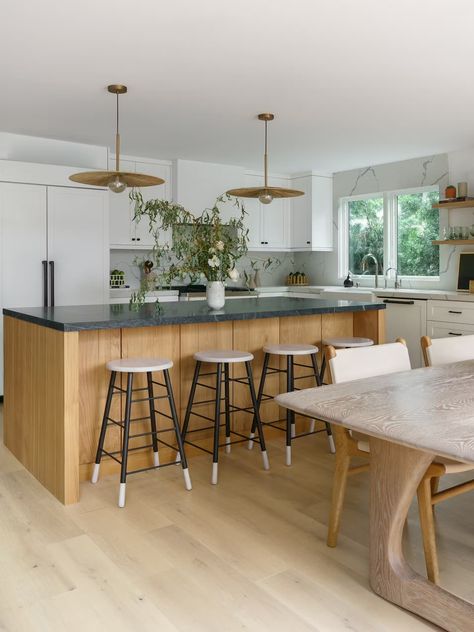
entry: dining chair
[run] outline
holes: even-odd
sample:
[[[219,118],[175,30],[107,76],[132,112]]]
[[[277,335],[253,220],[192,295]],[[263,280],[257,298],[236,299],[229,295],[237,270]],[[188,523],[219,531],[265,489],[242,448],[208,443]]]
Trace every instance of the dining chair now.
[[[347,349],[336,349],[330,345],[325,347],[326,363],[329,368],[333,384],[409,370],[411,366],[405,341],[400,338],[394,343]],[[360,457],[366,460],[370,459],[369,448],[369,438],[365,435],[339,426],[333,425],[333,432],[336,448],[332,498],[328,529],[327,544],[330,548],[336,546],[339,532],[348,477],[369,470],[369,462],[351,466],[351,462],[354,457]]]
[[[438,492],[440,477],[445,475],[456,474],[474,471],[474,465],[468,464],[437,456],[426,472],[417,490],[421,527],[424,534],[423,541],[428,578],[435,583],[439,583],[439,567],[436,547],[435,530],[433,510],[434,506],[443,501],[474,489],[474,480],[467,481]],[[434,339],[424,335],[421,339],[421,345],[426,366],[428,367],[474,359],[474,335]]]

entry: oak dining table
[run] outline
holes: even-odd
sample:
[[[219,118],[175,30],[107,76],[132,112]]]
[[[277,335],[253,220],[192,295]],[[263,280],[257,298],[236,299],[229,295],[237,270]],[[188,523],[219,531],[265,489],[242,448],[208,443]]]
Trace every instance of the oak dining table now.
[[[451,632],[466,632],[474,630],[474,605],[430,582],[411,568],[404,557],[402,547],[402,532],[409,508],[424,473],[436,455],[474,464],[474,361],[469,361],[414,370],[281,394],[275,398],[278,404],[303,415],[355,430],[369,436],[371,457],[370,472],[370,584],[375,593],[400,606]]]

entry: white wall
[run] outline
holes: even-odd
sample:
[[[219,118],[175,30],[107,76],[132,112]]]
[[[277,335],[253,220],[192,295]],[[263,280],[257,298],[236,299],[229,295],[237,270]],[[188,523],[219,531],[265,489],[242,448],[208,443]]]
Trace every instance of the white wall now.
[[[342,285],[342,279],[338,278],[338,214],[339,198],[347,196],[431,185],[439,185],[441,198],[448,183],[456,184],[460,181],[468,181],[470,194],[474,196],[474,149],[373,166],[334,174],[334,251],[330,253],[299,253],[296,258],[297,266],[310,275],[313,283],[333,285]],[[457,275],[459,252],[474,249],[470,247],[440,246],[440,277],[437,281],[405,283],[405,286],[435,289],[455,289],[457,285]],[[474,210],[469,209],[458,212],[451,211],[451,224],[469,225],[474,223]],[[448,211],[443,209],[440,213],[440,226],[447,225],[448,219]]]
[[[0,159],[24,162],[58,165],[74,166],[92,169],[106,169],[108,149],[104,147],[62,141],[51,139],[0,132]]]

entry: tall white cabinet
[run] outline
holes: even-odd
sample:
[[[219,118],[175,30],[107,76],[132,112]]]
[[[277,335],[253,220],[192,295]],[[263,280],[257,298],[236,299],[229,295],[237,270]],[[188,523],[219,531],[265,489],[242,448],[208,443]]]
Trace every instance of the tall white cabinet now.
[[[5,307],[33,307],[51,303],[53,273],[54,277],[54,305],[98,304],[107,302],[109,257],[108,196],[106,191],[81,188],[0,182],[0,394],[3,395],[3,319],[1,311]],[[47,281],[48,291],[45,297],[45,275]]]

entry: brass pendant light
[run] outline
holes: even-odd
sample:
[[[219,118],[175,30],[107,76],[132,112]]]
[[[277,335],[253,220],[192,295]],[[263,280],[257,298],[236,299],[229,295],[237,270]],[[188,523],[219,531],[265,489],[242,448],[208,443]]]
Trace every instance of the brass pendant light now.
[[[265,125],[264,146],[264,187],[249,187],[230,190],[226,193],[237,197],[256,198],[263,204],[270,204],[274,198],[286,198],[304,195],[303,191],[278,187],[273,187],[268,185],[268,152],[267,129],[267,124],[275,118],[273,113],[262,113],[258,115],[258,119],[264,121]]]
[[[69,179],[78,183],[102,187],[107,186],[112,191],[116,193],[122,192],[128,187],[134,187],[155,186],[165,183],[163,179],[153,176],[143,174],[120,171],[120,145],[119,122],[119,95],[127,93],[127,87],[119,84],[113,84],[108,86],[108,91],[116,95],[116,124],[115,153],[116,167],[115,171],[99,171],[83,172],[71,175]]]

